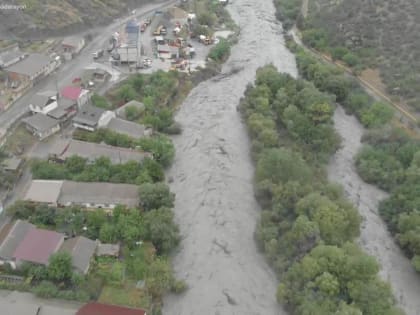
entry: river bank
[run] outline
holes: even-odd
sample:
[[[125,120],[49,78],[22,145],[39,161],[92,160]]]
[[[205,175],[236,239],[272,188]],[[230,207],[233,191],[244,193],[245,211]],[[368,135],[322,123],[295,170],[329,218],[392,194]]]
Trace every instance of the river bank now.
[[[354,163],[354,158],[362,146],[361,139],[364,129],[354,116],[346,115],[342,107],[338,107],[334,116],[335,127],[342,138],[342,147],[331,159],[328,170],[329,179],[342,185],[349,199],[358,209],[363,219],[359,241],[360,246],[369,254],[375,257],[381,265],[380,276],[391,284],[394,294],[400,307],[409,315],[420,315],[420,301],[417,296],[420,291],[420,279],[409,261],[401,251],[392,238],[378,212],[378,203],[387,197],[386,193],[372,185],[365,183],[358,175]]]
[[[254,82],[256,69],[268,63],[273,63],[279,70],[297,76],[297,71],[293,55],[286,49],[281,34],[281,27],[274,17],[274,7],[271,0],[257,2],[249,0],[238,0],[228,6],[229,13],[241,30],[238,42],[232,49],[230,57],[222,68],[222,74],[195,87],[182,105],[176,117],[183,127],[182,135],[174,137],[176,157],[168,176],[172,178],[171,189],[176,194],[175,215],[183,236],[180,249],[174,259],[174,268],[177,276],[186,280],[189,288],[182,296],[170,296],[165,300],[164,313],[172,315],[205,314],[229,315],[234,314],[285,314],[275,300],[277,280],[257,249],[254,239],[255,225],[260,215],[253,191],[253,168],[249,153],[249,142],[246,130],[236,109],[248,83]]]

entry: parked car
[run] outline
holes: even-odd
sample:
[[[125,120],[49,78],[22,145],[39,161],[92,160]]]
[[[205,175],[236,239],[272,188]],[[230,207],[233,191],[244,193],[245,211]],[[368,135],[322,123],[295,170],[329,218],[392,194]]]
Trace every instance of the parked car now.
[[[97,59],[103,56],[104,52],[104,50],[99,50],[97,51],[92,54],[94,59]]]
[[[150,58],[147,58],[143,59],[143,66],[146,67],[150,67],[152,64],[152,60]]]

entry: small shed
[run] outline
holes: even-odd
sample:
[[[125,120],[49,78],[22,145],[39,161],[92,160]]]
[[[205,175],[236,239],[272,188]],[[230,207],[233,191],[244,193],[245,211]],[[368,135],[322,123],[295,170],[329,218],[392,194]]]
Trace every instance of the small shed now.
[[[98,256],[119,257],[120,247],[120,245],[118,244],[105,244],[99,243],[97,249],[97,256]]]

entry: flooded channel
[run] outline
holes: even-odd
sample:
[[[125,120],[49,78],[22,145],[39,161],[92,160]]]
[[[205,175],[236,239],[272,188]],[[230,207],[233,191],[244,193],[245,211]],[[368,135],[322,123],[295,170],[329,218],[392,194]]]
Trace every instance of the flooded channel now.
[[[378,214],[378,203],[388,196],[385,192],[371,185],[367,184],[358,176],[354,164],[354,158],[362,145],[361,140],[364,130],[354,116],[346,115],[342,108],[338,107],[334,116],[335,127],[342,138],[342,147],[331,160],[328,171],[330,180],[337,182],[342,185],[348,197],[358,209],[363,219],[359,243],[366,252],[375,257],[381,266],[380,275],[383,279],[390,282],[395,296],[401,308],[405,311],[406,315],[420,315],[420,301],[418,297],[420,290],[420,279],[408,260],[397,246],[388,232],[385,224]]]
[[[190,289],[180,296],[170,296],[165,299],[164,315],[199,315],[203,314],[228,315],[264,315],[285,314],[275,299],[277,280],[257,248],[253,236],[260,213],[253,195],[253,166],[249,156],[250,146],[245,127],[236,108],[247,84],[253,82],[257,68],[272,62],[279,70],[296,76],[297,72],[294,57],[285,47],[280,26],[275,19],[272,0],[237,0],[228,6],[228,10],[241,29],[239,41],[233,48],[230,58],[223,67],[222,74],[197,86],[183,104],[176,118],[183,126],[183,134],[174,138],[176,149],[176,159],[167,177],[172,178],[171,190],[176,193],[175,213],[183,238],[180,248],[174,259],[174,266],[177,276],[186,280]]]

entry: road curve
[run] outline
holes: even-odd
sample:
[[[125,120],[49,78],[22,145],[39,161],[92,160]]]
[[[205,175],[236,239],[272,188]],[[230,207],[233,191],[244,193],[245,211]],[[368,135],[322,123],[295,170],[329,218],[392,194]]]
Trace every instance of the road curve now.
[[[241,29],[239,41],[232,49],[231,56],[223,68],[222,75],[202,83],[193,90],[181,106],[176,118],[183,126],[183,134],[174,138],[176,157],[168,177],[172,179],[171,188],[176,194],[175,215],[183,236],[179,252],[175,255],[174,266],[177,276],[186,280],[190,288],[181,296],[171,295],[164,300],[164,315],[199,315],[204,314],[227,315],[263,315],[286,314],[275,301],[277,280],[257,249],[253,236],[256,223],[259,217],[259,209],[253,194],[253,166],[249,156],[250,148],[247,133],[236,108],[247,84],[254,81],[257,68],[272,62],[278,69],[296,76],[297,72],[294,57],[285,47],[280,26],[275,19],[272,0],[237,0],[227,7],[232,16]]]

